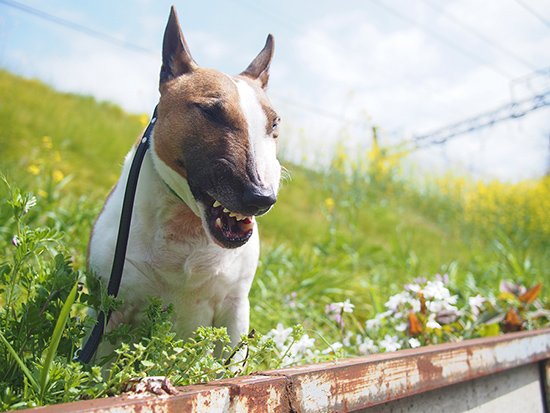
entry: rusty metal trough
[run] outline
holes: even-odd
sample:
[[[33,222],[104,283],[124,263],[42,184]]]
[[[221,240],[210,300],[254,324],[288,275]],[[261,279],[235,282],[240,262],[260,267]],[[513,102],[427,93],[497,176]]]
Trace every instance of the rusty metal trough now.
[[[262,372],[249,376],[178,388],[179,394],[171,396],[147,396],[138,398],[127,395],[106,399],[93,400],[33,409],[38,413],[89,412],[317,412],[372,412],[427,411],[464,412],[468,411],[529,412],[549,412],[550,340],[550,328],[535,331],[514,333],[496,337],[478,339],[340,360],[336,362],[329,362]]]

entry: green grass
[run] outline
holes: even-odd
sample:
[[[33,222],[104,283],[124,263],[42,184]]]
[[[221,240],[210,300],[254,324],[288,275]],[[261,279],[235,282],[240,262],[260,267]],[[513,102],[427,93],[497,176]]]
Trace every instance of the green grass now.
[[[459,273],[469,272],[476,261],[491,262],[498,258],[498,253],[490,247],[491,236],[480,237],[475,233],[471,234],[460,226],[461,217],[454,217],[452,222],[436,218],[445,214],[441,205],[434,205],[432,210],[426,200],[419,201],[419,195],[407,196],[416,189],[414,183],[402,182],[393,186],[363,183],[347,184],[335,171],[322,173],[287,164],[291,178],[282,184],[277,204],[271,212],[259,220],[263,251],[272,251],[281,246],[291,251],[316,248],[323,250],[330,246],[330,261],[343,271],[351,271],[351,279],[360,272],[361,283],[370,285],[372,280],[382,276],[379,268],[383,267],[388,280],[378,287],[382,293],[391,292],[392,284],[399,284],[412,275],[427,275],[442,271],[453,262],[459,263]],[[69,203],[57,205],[55,214],[63,214],[68,223],[62,229],[74,233],[71,227],[79,224],[78,238],[70,240],[75,244],[74,254],[79,256],[76,261],[81,263],[93,217],[118,175],[125,155],[144,127],[143,116],[128,114],[113,104],[96,101],[91,97],[60,93],[38,81],[21,78],[0,70],[0,144],[3,149],[0,161],[0,170],[12,180],[36,193],[47,188],[36,188],[36,178],[29,171],[29,165],[38,164],[41,170],[38,182],[51,186],[45,176],[57,169],[72,178],[62,190],[63,197],[85,196],[91,213],[78,223],[71,219],[71,207]],[[331,225],[324,203],[327,198],[334,198],[337,211]],[[52,149],[44,148],[43,136],[51,137]],[[60,153],[60,162],[53,160],[55,151]],[[292,259],[301,260],[300,251]],[[332,271],[323,265],[321,270]],[[350,278],[342,273],[340,278]],[[350,268],[344,268],[347,261]]]
[[[343,330],[325,314],[326,305],[349,299],[356,307],[345,328],[364,335],[366,320],[385,310],[384,304],[390,295],[401,292],[404,285],[419,277],[433,278],[436,273],[449,274],[452,287],[466,309],[469,297],[479,293],[496,301],[500,280],[510,280],[530,287],[541,281],[544,310],[548,311],[550,268],[550,242],[547,234],[524,226],[512,217],[501,225],[482,209],[475,210],[483,220],[467,221],[468,210],[457,197],[446,195],[442,184],[411,182],[398,172],[398,165],[382,170],[372,157],[353,167],[340,152],[328,170],[316,171],[283,162],[290,173],[290,178],[283,182],[276,205],[266,216],[259,218],[261,241],[260,263],[250,294],[252,327],[265,334],[280,322],[286,327],[300,323],[322,351],[325,338],[330,344],[343,339]],[[33,318],[45,320],[39,336],[35,337],[22,327],[11,327],[3,330],[2,342],[10,344],[0,354],[10,366],[6,374],[10,383],[22,384],[26,371],[16,372],[13,354],[29,356],[18,364],[27,364],[30,371],[43,372],[40,355],[47,346],[66,296],[85,267],[87,242],[94,221],[111,186],[116,182],[124,157],[144,127],[144,117],[126,113],[117,106],[88,97],[59,93],[37,81],[24,79],[0,70],[0,172],[26,192],[34,192],[38,204],[30,212],[19,217],[29,227],[19,228],[6,205],[14,196],[6,185],[0,185],[0,250],[4,256],[0,259],[0,288],[9,291],[8,299],[0,292],[0,303],[13,302],[14,313],[21,311],[21,319],[13,320],[7,305],[0,310],[7,326],[33,325]],[[65,370],[80,382],[91,381],[97,388],[84,394],[90,397],[109,394],[97,371],[82,372],[78,366],[69,364],[71,349],[82,335],[80,321],[71,316],[60,344],[60,355],[48,364],[60,378]],[[471,320],[453,328],[452,332],[461,338],[498,332],[500,328],[481,330]],[[138,349],[117,376],[121,387],[135,362],[157,348],[150,341],[146,349]],[[167,331],[154,327],[154,320],[163,317],[160,303],[148,333],[176,349],[181,345],[172,342]],[[28,242],[34,252],[27,258],[17,256],[15,233]],[[6,390],[0,397],[0,407],[13,408],[19,399]],[[508,296],[505,307],[515,305],[522,316],[526,310],[525,304]],[[14,280],[13,262],[26,261],[19,276],[20,286]],[[94,299],[81,294],[76,300],[79,312]],[[50,234],[45,226],[57,237],[63,235],[62,241],[38,241]],[[438,336],[429,336],[424,344],[444,339]],[[60,277],[69,280],[61,286],[55,283]],[[493,216],[501,211],[487,204]],[[206,353],[216,333],[206,333],[210,341]],[[51,393],[45,400],[73,400],[55,398]],[[500,310],[490,307],[493,319]],[[263,360],[258,366],[274,366]],[[147,373],[152,371],[150,364],[143,367]],[[42,387],[39,400],[45,395]]]
[[[139,116],[127,114],[117,106],[106,102],[97,102],[94,98],[60,93],[37,81],[20,78],[4,71],[0,71],[0,145],[2,149],[1,170],[18,180],[25,180],[26,166],[40,159],[44,136],[50,136],[54,148],[62,154],[62,159],[57,167],[67,174],[71,173],[76,177],[70,187],[72,193],[84,194],[90,191],[103,192],[117,180],[124,155],[136,140],[143,126]]]
[[[60,93],[37,81],[20,78],[3,71],[0,75],[0,143],[4,154],[0,162],[0,170],[18,184],[30,183],[34,177],[27,171],[30,165],[43,163],[73,177],[64,190],[73,195],[93,194],[92,202],[101,202],[117,178],[125,155],[144,127],[139,116],[126,114],[117,106],[103,102],[96,102],[94,98]],[[260,220],[260,229],[264,245],[269,246],[282,244],[294,245],[323,243],[327,241],[330,224],[319,207],[332,194],[322,187],[323,176],[288,164],[291,180],[283,183],[276,207],[265,217]],[[385,251],[391,251],[397,239],[404,234],[411,237],[410,242],[419,246],[422,265],[426,262],[426,270],[454,258],[446,251],[459,250],[462,245],[433,225],[427,224],[425,219],[414,211],[397,204],[381,206],[381,199],[375,199],[361,211],[358,237],[367,249],[382,247]],[[51,137],[53,148],[50,152],[43,147],[43,136]],[[53,165],[50,159],[54,151],[60,151],[61,161]],[[344,230],[338,237],[343,238],[351,236],[349,231]],[[29,188],[36,192],[39,188]]]

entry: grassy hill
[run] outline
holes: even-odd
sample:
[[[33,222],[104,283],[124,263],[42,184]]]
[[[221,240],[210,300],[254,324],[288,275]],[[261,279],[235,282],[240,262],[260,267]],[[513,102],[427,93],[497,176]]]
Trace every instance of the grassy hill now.
[[[55,167],[66,174],[74,174],[74,181],[70,188],[80,194],[112,185],[116,180],[123,157],[137,137],[143,127],[139,116],[126,114],[117,106],[104,102],[98,103],[91,97],[59,93],[38,81],[21,78],[0,70],[0,143],[2,150],[1,169],[18,180],[25,179],[28,166],[40,160],[44,156],[43,137],[50,137],[54,149],[62,155]]]
[[[72,176],[62,192],[76,195],[93,194],[93,201],[100,202],[117,179],[125,155],[145,126],[148,117],[128,114],[117,106],[88,97],[57,92],[36,80],[24,79],[3,71],[0,74],[0,143],[3,153],[0,163],[0,171],[20,184],[32,183],[38,166],[40,177],[58,170],[64,176]],[[355,236],[366,249],[391,251],[404,234],[408,243],[415,245],[422,264],[434,271],[441,264],[453,260],[463,244],[452,235],[428,222],[421,214],[403,205],[397,205],[381,193],[381,198],[369,200],[359,213],[359,224]],[[331,224],[322,210],[325,200],[334,196],[323,181],[326,177],[293,165],[286,165],[290,172],[291,179],[283,183],[277,205],[270,214],[260,220],[262,237],[265,244],[273,246],[283,243],[290,245],[317,244],[327,241]],[[352,235],[351,229],[342,228],[337,237],[343,242]],[[35,193],[40,189],[30,187]]]
[[[340,150],[328,169],[316,171],[283,162],[291,177],[283,182],[275,208],[259,220],[262,248],[259,267],[250,293],[251,327],[264,334],[270,331],[279,340],[270,350],[257,343],[250,348],[252,361],[247,368],[272,368],[284,365],[437,343],[543,326],[550,323],[549,285],[550,273],[550,177],[516,184],[475,182],[450,175],[421,182],[409,180],[399,169],[399,158],[376,146],[353,162]],[[0,409],[17,408],[21,399],[27,406],[101,396],[124,387],[126,378],[142,374],[135,363],[128,367],[133,373],[114,375],[116,383],[101,383],[101,375],[89,376],[92,387],[71,360],[87,319],[75,316],[99,297],[78,295],[50,372],[57,385],[43,401],[43,390],[30,389],[24,368],[18,369],[13,354],[17,352],[35,377],[42,368],[41,354],[49,345],[55,322],[76,278],[83,278],[88,238],[95,219],[111,186],[116,182],[125,155],[147,123],[147,116],[127,114],[117,106],[88,97],[56,92],[44,84],[0,71],[0,174],[7,177],[8,185],[0,182],[0,352]],[[159,317],[145,342],[154,361],[140,367],[148,374],[165,375],[166,370],[151,370],[147,366],[166,363],[156,345],[175,346],[168,330],[161,329],[164,307],[160,302],[152,313]],[[197,361],[197,371],[210,371],[213,339]],[[169,368],[176,383],[191,383],[202,379],[186,377],[188,366],[176,373]],[[136,348],[127,359],[142,360],[145,356]],[[211,380],[224,370],[223,363],[209,373]],[[122,329],[119,336],[126,339],[128,331]],[[26,192],[36,195],[35,204]]]
[[[378,182],[366,171],[352,187],[336,170],[320,173],[287,164],[283,163],[289,169],[291,178],[283,183],[276,207],[266,216],[260,219],[260,228],[264,248],[276,248],[282,244],[289,248],[329,246],[337,251],[334,261],[355,260],[353,265],[368,284],[373,276],[368,269],[389,261],[403,261],[387,276],[395,283],[405,281],[409,271],[402,272],[402,265],[415,266],[414,273],[426,275],[447,269],[451,263],[459,263],[467,267],[484,253],[491,240],[480,238],[478,233],[472,240],[461,226],[464,217],[455,216],[450,219],[441,219],[443,208],[435,204],[420,209],[418,199],[399,192],[417,193],[414,183],[404,182],[389,184]],[[147,123],[147,115],[134,115],[126,113],[116,105],[96,101],[91,97],[56,92],[39,81],[21,78],[0,70],[0,145],[2,152],[0,171],[16,182],[37,193],[64,177],[72,177],[60,190],[63,196],[87,196],[92,209],[97,208],[117,178],[125,155]],[[86,238],[79,240],[76,253],[83,255]],[[327,210],[326,203],[330,198],[335,206]],[[390,284],[384,283],[383,290],[391,289]],[[91,227],[92,221],[83,224]],[[389,183],[394,179],[388,175]]]

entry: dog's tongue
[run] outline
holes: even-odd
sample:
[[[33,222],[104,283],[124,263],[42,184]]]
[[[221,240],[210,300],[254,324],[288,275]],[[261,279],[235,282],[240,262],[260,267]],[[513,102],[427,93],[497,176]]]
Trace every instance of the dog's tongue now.
[[[221,212],[215,222],[215,226],[220,230],[227,239],[240,239],[244,238],[249,231],[253,230],[254,224],[251,218],[245,218],[241,220],[238,220],[234,217],[230,217],[229,214]]]

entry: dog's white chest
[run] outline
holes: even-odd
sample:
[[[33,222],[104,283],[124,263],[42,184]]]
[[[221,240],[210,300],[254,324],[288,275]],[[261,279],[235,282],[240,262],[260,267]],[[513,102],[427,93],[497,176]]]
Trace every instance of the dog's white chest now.
[[[126,304],[123,310],[113,314],[113,324],[125,323],[138,324],[141,318],[141,311],[145,308],[148,296],[161,298],[165,303],[174,305],[174,327],[179,336],[186,338],[200,325],[225,325],[239,334],[248,327],[248,302],[247,297],[256,269],[259,253],[259,238],[256,230],[247,244],[237,249],[225,249],[213,243],[196,223],[197,218],[192,211],[176,198],[153,171],[153,165],[149,155],[145,155],[137,191],[129,243],[119,296],[123,298]],[[119,183],[110,197],[96,223],[90,251],[90,262],[94,271],[107,283],[117,234],[110,229],[117,226],[120,215],[120,205],[124,187]],[[247,312],[241,321],[226,322],[227,313],[238,314]],[[123,171],[121,182],[126,178]]]
[[[142,260],[142,265],[148,266],[154,274],[152,281],[157,282],[156,289],[159,295],[179,297],[186,295],[197,299],[206,300],[214,299],[241,292],[243,283],[247,292],[256,267],[259,249],[256,235],[246,246],[236,250],[229,250],[221,248],[210,241],[206,236],[174,231],[174,226],[178,226],[178,220],[168,222],[166,226],[158,230],[155,237],[150,238],[151,242],[146,241],[138,249],[144,248],[147,252]],[[180,300],[167,300],[174,304]],[[140,260],[131,256],[130,260]]]
[[[226,326],[232,330],[231,323],[221,322],[231,314],[242,311],[243,315],[239,323],[248,326],[248,294],[254,275],[258,258],[258,245],[257,236],[244,247],[236,251],[223,249],[209,242],[194,246],[182,245],[176,242],[168,242],[165,248],[156,249],[153,256],[157,263],[165,263],[157,266],[155,280],[151,280],[156,284],[156,294],[166,302],[174,305],[174,314],[173,318],[175,330],[182,336],[187,336],[200,325]],[[177,260],[178,255],[181,259]]]

